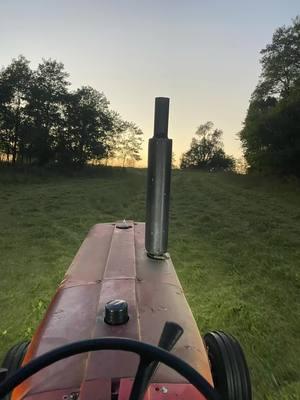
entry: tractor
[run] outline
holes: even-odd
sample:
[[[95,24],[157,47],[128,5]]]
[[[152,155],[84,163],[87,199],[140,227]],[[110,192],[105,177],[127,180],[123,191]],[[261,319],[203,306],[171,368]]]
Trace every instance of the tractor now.
[[[252,400],[249,372],[243,351],[236,338],[222,331],[212,331],[201,336],[187,301],[168,252],[168,224],[171,172],[172,140],[168,138],[169,98],[159,97],[155,99],[154,126],[154,136],[149,140],[148,155],[146,216],[146,223],[122,220],[111,223],[94,224],[83,242],[57,290],[41,323],[30,341],[17,344],[7,352],[0,371],[0,398],[7,400],[158,400]]]

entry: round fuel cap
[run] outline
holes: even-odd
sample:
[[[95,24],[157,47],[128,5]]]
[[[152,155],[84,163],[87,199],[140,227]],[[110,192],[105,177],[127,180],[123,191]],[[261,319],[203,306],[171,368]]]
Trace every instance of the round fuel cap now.
[[[104,320],[107,324],[114,325],[119,325],[124,324],[128,321],[129,317],[128,312],[128,304],[125,300],[119,299],[115,299],[106,303],[105,308],[105,315]]]

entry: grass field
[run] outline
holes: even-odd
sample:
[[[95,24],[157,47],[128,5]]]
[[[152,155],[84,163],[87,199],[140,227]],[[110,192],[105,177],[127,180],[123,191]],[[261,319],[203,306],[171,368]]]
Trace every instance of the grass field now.
[[[170,234],[170,251],[187,297],[202,334],[211,329],[223,329],[237,336],[243,346],[251,369],[255,399],[300,399],[300,285],[299,278],[300,256],[300,187],[295,183],[284,183],[264,178],[176,171],[173,178]],[[0,169],[0,357],[15,342],[31,335],[39,322],[58,284],[90,227],[97,222],[112,221],[123,218],[144,221],[145,183],[145,172],[138,170],[102,170],[96,174],[74,177],[54,177],[48,174],[37,175],[12,173]]]

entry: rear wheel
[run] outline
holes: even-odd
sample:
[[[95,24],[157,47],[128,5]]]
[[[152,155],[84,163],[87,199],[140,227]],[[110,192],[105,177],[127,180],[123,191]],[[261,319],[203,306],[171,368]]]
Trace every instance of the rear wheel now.
[[[204,341],[207,347],[209,361],[210,361],[213,380],[215,388],[219,393],[222,399],[227,400],[252,400],[252,395],[250,377],[248,368],[244,354],[238,341],[232,336],[221,331],[213,331],[207,333],[204,337]]]
[[[8,369],[7,370],[6,378],[7,378],[15,373],[21,366],[26,353],[30,342],[28,341],[24,341],[15,345],[7,352],[2,364],[2,368]],[[3,400],[10,400],[11,396],[12,395],[6,395]]]

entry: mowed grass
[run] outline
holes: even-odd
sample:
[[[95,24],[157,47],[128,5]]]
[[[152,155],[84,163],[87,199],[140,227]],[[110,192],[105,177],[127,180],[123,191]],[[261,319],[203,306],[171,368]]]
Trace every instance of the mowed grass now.
[[[255,399],[300,399],[300,286],[299,277],[300,255],[300,189],[297,183],[285,183],[265,178],[177,171],[173,174],[170,231],[170,251],[180,279],[201,332],[216,329],[225,330],[238,338],[243,346],[251,371]],[[16,342],[32,335],[64,273],[89,229],[95,223],[126,219],[144,220],[145,196],[145,172],[140,170],[100,170],[99,173],[69,177],[45,175],[28,175],[0,171],[0,357]]]

